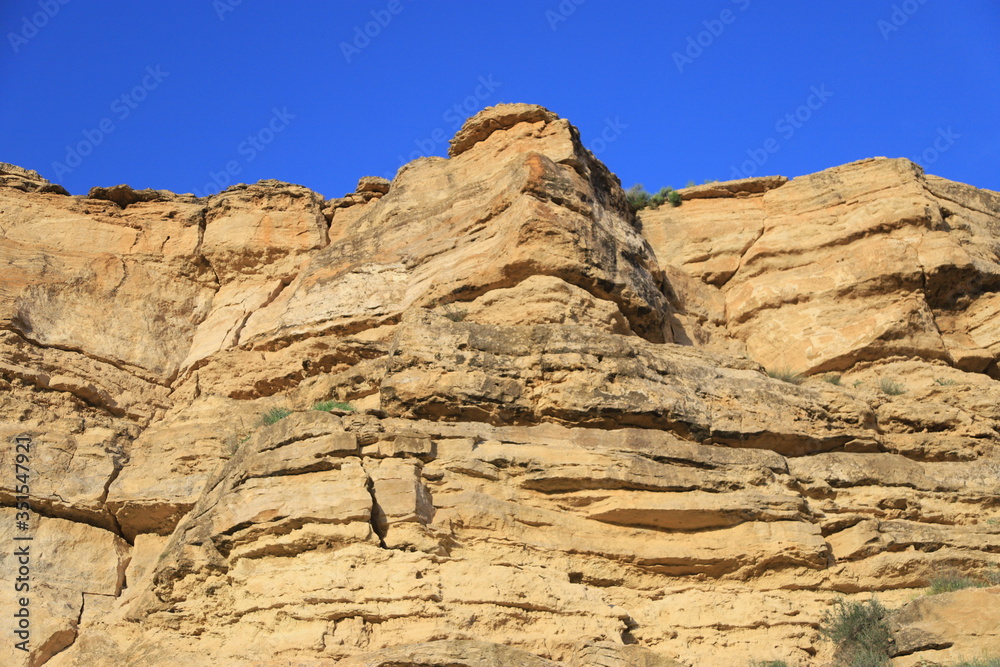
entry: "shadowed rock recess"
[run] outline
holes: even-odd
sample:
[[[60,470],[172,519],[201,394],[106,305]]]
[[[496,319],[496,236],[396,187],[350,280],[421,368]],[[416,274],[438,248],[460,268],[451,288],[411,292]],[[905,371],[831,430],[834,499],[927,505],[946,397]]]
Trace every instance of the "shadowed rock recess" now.
[[[13,646],[18,596],[10,585],[0,598],[1,664],[63,667],[105,665],[594,666],[740,666],[773,659],[797,666],[833,664],[834,649],[819,631],[836,600],[877,598],[893,611],[894,665],[946,664],[1000,650],[1000,587],[925,596],[925,587],[944,574],[984,577],[1000,564],[1000,194],[928,175],[907,159],[869,159],[790,180],[771,176],[681,189],[682,205],[633,212],[617,178],[585,148],[571,123],[536,105],[490,107],[469,120],[453,141],[449,158],[425,157],[402,167],[393,181],[363,177],[356,192],[331,201],[304,187],[274,180],[237,185],[209,198],[118,185],[74,197],[27,169],[0,163],[0,422],[2,449],[0,574],[7,583],[17,575],[13,536],[31,535],[30,652]],[[18,529],[15,437],[30,437],[30,528]]]

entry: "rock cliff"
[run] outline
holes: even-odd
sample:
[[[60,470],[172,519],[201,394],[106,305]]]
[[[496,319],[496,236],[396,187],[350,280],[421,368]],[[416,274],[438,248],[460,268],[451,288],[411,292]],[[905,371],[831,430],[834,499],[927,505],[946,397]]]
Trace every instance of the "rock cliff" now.
[[[573,125],[539,106],[492,106],[469,120],[452,142],[449,158],[422,158],[403,167],[392,182],[363,177],[356,192],[331,201],[299,185],[269,180],[204,197],[117,186],[74,197],[31,171],[0,162],[0,423],[4,477],[0,482],[0,569],[6,582],[17,577],[16,537],[30,537],[30,651],[14,647],[18,598],[11,585],[0,601],[4,637],[0,660],[7,665],[323,665],[730,666],[777,659],[792,665],[831,665],[835,651],[818,630],[837,600],[877,598],[892,610],[894,665],[949,664],[1000,649],[1000,587],[925,596],[926,586],[943,576],[987,577],[1000,560],[1000,194],[928,175],[908,160],[869,159],[794,179],[767,177],[687,188],[680,206],[633,211],[616,176],[583,147]],[[28,494],[13,473],[17,462],[28,464]],[[18,525],[18,500],[31,506],[28,528]],[[31,450],[18,460],[17,437]]]

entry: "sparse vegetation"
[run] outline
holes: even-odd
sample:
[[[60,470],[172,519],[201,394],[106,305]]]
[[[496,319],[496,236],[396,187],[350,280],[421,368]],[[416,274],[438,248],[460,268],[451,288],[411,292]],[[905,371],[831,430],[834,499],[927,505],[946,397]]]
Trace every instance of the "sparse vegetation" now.
[[[956,384],[956,380],[936,378],[934,382],[941,386],[951,386]]]
[[[889,378],[881,378],[879,382],[879,388],[882,393],[888,395],[900,395],[906,392],[906,389],[904,385],[896,381]]]
[[[225,439],[226,448],[229,455],[234,455],[238,450],[240,446],[249,440],[252,435],[252,432],[240,436],[238,432],[233,432]]]
[[[679,206],[681,203],[681,198],[678,192],[670,187],[664,187],[654,195],[645,190],[643,184],[637,184],[626,190],[626,198],[631,206],[637,211],[647,208],[657,208],[665,203],[669,203],[673,206]]]
[[[751,663],[751,667],[789,667],[787,662],[780,660],[771,660],[769,661],[755,661]]]
[[[958,663],[951,667],[1000,667],[1000,656],[995,657],[986,657]]]
[[[824,615],[821,621],[820,631],[823,636],[836,644],[837,665],[841,667],[883,667],[888,665],[891,645],[891,634],[886,620],[887,610],[876,599],[863,602],[837,601],[833,610]]]
[[[254,428],[247,428],[242,418],[239,418],[239,428],[226,440],[227,448],[230,455],[235,454],[239,447],[248,441],[252,436],[255,430]]]
[[[647,207],[651,195],[642,184],[636,184],[625,191],[627,202],[636,210],[640,210]]]
[[[354,411],[355,409],[350,403],[333,401],[323,401],[315,404],[312,408],[313,410],[329,412],[329,411],[334,410]]]
[[[828,374],[821,379],[826,382],[833,385],[837,386],[841,386],[842,376],[838,374]]]
[[[443,306],[443,312],[442,314],[450,320],[456,322],[463,321],[467,315],[467,310],[450,303]]]
[[[261,423],[264,425],[270,425],[279,421],[292,414],[292,411],[286,408],[280,407],[276,407],[262,414],[261,419]]]
[[[671,206],[680,206],[681,200],[679,193],[672,188],[666,187],[661,189],[658,193],[652,196],[649,201],[649,206],[654,209],[657,208],[665,203],[670,203]]]
[[[787,368],[778,368],[774,369],[769,369],[767,372],[770,377],[786,382],[797,385],[802,383],[805,379],[803,376]]]
[[[994,566],[988,570],[970,575],[955,571],[947,572],[930,580],[926,595],[934,595],[952,592],[969,588],[980,588],[1000,585],[1000,566]]]
[[[863,381],[859,380],[853,383],[853,387],[856,388],[858,388],[862,386],[863,385]]]
[[[980,578],[961,574],[961,573],[954,572],[942,575],[931,580],[927,593],[927,595],[934,595],[956,591],[968,588],[977,588],[989,586],[991,584],[984,578]]]

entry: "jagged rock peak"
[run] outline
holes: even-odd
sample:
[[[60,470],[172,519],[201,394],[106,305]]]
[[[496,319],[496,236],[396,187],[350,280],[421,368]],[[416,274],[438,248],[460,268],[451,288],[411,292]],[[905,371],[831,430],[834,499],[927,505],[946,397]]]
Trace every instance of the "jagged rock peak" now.
[[[522,122],[532,123],[541,121],[548,122],[559,120],[559,116],[539,105],[519,103],[510,103],[487,107],[466,121],[450,142],[449,156],[455,157],[487,138],[496,131],[508,129]]]
[[[36,171],[5,162],[0,162],[0,186],[11,187],[26,192],[54,193],[64,195],[70,194],[62,186],[52,183],[43,177]]]
[[[366,193],[385,194],[389,192],[390,183],[387,179],[380,177],[367,176],[359,179],[356,189],[356,193]]]
[[[87,196],[90,199],[106,200],[113,202],[123,209],[135,203],[154,201],[169,201],[174,197],[173,193],[165,190],[158,190],[150,189],[136,190],[125,183],[107,188],[103,187],[92,187]]]

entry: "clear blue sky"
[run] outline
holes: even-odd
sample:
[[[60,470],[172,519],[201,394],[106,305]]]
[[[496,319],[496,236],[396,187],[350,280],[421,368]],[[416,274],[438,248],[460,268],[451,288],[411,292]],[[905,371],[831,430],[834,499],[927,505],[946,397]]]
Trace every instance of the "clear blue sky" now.
[[[300,183],[332,198],[353,190],[360,175],[392,176],[402,162],[423,153],[443,155],[460,119],[498,101],[542,104],[580,127],[585,143],[628,185],[641,181],[650,188],[753,174],[800,175],[874,155],[920,158],[930,173],[1000,191],[1000,3],[995,0],[838,0],[719,0],[692,2],[580,0],[510,0],[502,2],[407,0],[266,2],[262,0],[197,0],[93,2],[82,0],[3,0],[0,6],[0,159],[37,170],[75,194],[119,183],[203,194],[223,183],[273,178]]]

